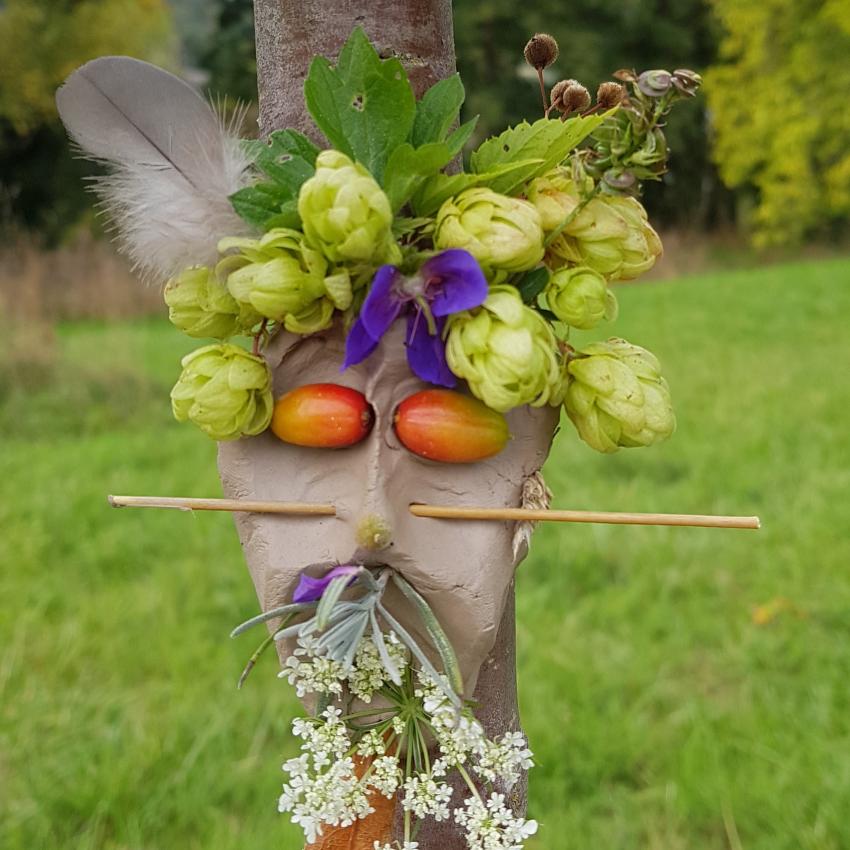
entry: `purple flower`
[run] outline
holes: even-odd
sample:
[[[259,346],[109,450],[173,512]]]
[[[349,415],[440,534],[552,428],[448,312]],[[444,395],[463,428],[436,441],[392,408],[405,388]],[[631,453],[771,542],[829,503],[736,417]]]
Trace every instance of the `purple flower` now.
[[[350,585],[361,571],[361,567],[350,565],[336,566],[320,578],[311,577],[305,572],[301,573],[298,584],[293,594],[292,601],[296,603],[310,602],[319,600],[332,580],[340,576],[351,575]]]
[[[457,382],[446,362],[443,335],[447,315],[480,306],[489,294],[487,281],[478,263],[469,252],[459,249],[450,249],[428,259],[414,276],[407,278],[394,266],[386,265],[378,268],[357,320],[353,324],[348,334],[343,369],[361,362],[373,352],[382,337],[398,317],[405,315],[407,320],[406,345],[408,362],[412,371],[422,380],[442,386],[451,387]]]

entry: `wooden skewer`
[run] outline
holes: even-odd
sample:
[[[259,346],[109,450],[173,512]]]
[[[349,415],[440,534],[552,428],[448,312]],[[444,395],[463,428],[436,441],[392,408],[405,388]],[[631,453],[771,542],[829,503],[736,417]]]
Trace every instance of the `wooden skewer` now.
[[[515,508],[462,507],[414,504],[409,507],[411,514],[419,517],[468,520],[513,521],[543,521],[637,525],[679,526],[722,528],[760,529],[759,517],[644,513],[626,513],[562,510],[539,510]],[[170,508],[188,511],[200,510],[263,513],[271,514],[317,516],[332,516],[336,513],[334,505],[292,502],[197,498],[131,496],[110,496],[107,501],[114,507]]]
[[[108,503],[115,508],[125,507],[169,508],[187,511],[199,510],[213,511],[248,512],[291,515],[324,516],[334,516],[337,512],[332,504],[318,504],[299,502],[258,501],[235,499],[166,497],[132,496],[120,496],[108,495]]]
[[[620,513],[612,512],[510,508],[490,508],[423,505],[412,504],[409,509],[414,515],[422,517],[472,520],[543,521],[637,525],[681,526],[725,528],[760,529],[759,517],[644,513]]]

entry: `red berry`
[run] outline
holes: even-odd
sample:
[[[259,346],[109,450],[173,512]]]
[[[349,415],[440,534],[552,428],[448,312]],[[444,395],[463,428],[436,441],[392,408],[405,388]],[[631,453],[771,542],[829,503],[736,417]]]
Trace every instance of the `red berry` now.
[[[398,406],[394,421],[395,431],[402,444],[413,453],[432,460],[450,463],[470,463],[493,456],[502,450],[511,436],[505,417],[476,399],[451,390],[429,389],[410,396]]]
[[[363,394],[351,388],[328,383],[301,386],[285,394],[276,402],[270,427],[273,433],[284,442],[309,447],[342,448],[356,444],[366,437],[371,430],[374,420],[373,410]]]

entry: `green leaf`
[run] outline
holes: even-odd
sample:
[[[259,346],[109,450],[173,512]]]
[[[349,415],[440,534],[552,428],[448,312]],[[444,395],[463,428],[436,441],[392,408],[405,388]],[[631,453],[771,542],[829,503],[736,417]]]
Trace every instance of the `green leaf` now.
[[[448,138],[446,142],[453,156],[457,155],[462,149],[473,133],[478,122],[479,116],[475,116],[474,118],[457,128]]]
[[[273,132],[267,140],[254,140],[245,145],[255,168],[269,178],[239,191],[229,198],[237,214],[253,226],[267,230],[273,227],[287,227],[298,228],[301,224],[297,209],[297,198],[301,185],[315,173],[315,161],[319,149],[305,136],[292,129]]]
[[[282,212],[282,207],[291,200],[289,193],[285,189],[280,189],[269,183],[262,183],[246,187],[231,195],[229,199],[236,213],[247,222],[258,229],[266,229],[267,222]]]
[[[314,57],[305,85],[305,102],[316,124],[333,146],[365,165],[377,180],[381,181],[386,162],[395,148],[406,140],[412,128],[416,113],[416,102],[403,67],[396,58],[381,60],[362,29],[357,27],[341,50],[335,69],[325,57]]]
[[[443,666],[444,672],[453,688],[458,695],[463,695],[463,681],[456,655],[450,642],[445,632],[428,604],[418,591],[398,573],[393,572],[391,578],[407,599],[413,604],[423,623],[433,644],[440,656]]]
[[[456,74],[448,78],[441,80],[427,90],[417,105],[415,119],[411,135],[412,144],[417,147],[432,142],[440,142],[445,140],[451,126],[457,118],[465,96],[464,88],[459,75]]]
[[[540,159],[506,163],[485,174],[474,174],[463,172],[451,175],[440,173],[428,178],[412,200],[412,206],[417,215],[426,216],[433,215],[445,201],[466,189],[478,186],[488,187],[500,192],[497,186],[504,181],[516,181],[518,186],[529,179],[527,175],[535,172],[540,166]]]
[[[573,149],[600,125],[612,111],[600,115],[578,116],[563,122],[558,119],[542,118],[532,124],[523,122],[484,142],[471,156],[470,165],[473,173],[486,173],[498,166],[506,163],[536,159],[540,162],[538,169],[518,179],[519,175],[505,175],[502,179],[491,184],[491,188],[505,194],[510,194],[526,181],[545,173],[561,163]]]
[[[438,172],[449,163],[453,155],[447,144],[442,142],[426,144],[415,149],[408,142],[398,146],[391,155],[385,170],[383,185],[394,212],[398,211],[410,198],[428,177]]]
[[[331,581],[325,589],[317,607],[315,616],[316,620],[316,626],[319,631],[324,630],[328,624],[334,607],[351,581],[351,575],[340,575],[331,580]]]
[[[517,288],[523,300],[527,304],[533,304],[538,296],[546,286],[550,277],[550,271],[544,266],[528,271],[516,285]]]

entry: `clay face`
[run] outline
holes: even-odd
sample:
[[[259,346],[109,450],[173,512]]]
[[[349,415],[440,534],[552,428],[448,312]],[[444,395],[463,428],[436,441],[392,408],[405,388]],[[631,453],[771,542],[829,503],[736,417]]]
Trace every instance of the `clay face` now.
[[[289,602],[302,568],[349,563],[387,565],[401,572],[428,600],[456,650],[468,695],[472,695],[480,666],[492,648],[516,564],[512,549],[515,523],[476,522],[417,518],[407,508],[413,502],[456,505],[519,506],[523,481],[543,466],[558,419],[557,408],[519,408],[506,415],[513,438],[499,455],[473,464],[440,464],[420,458],[404,448],[393,433],[392,415],[399,402],[428,386],[409,372],[403,342],[404,323],[399,322],[386,334],[376,352],[360,365],[340,373],[345,338],[339,329],[305,339],[282,333],[272,341],[265,355],[274,373],[274,398],[305,384],[330,382],[362,391],[375,410],[375,425],[365,441],[340,450],[305,448],[284,443],[270,432],[219,446],[219,469],[227,497],[331,503],[336,506],[336,517],[303,518],[237,513],[237,524],[245,555],[263,610]],[[357,527],[368,517],[379,517],[391,528],[388,546],[368,550],[358,544]],[[388,591],[386,605],[426,648],[429,644],[404,600]]]

